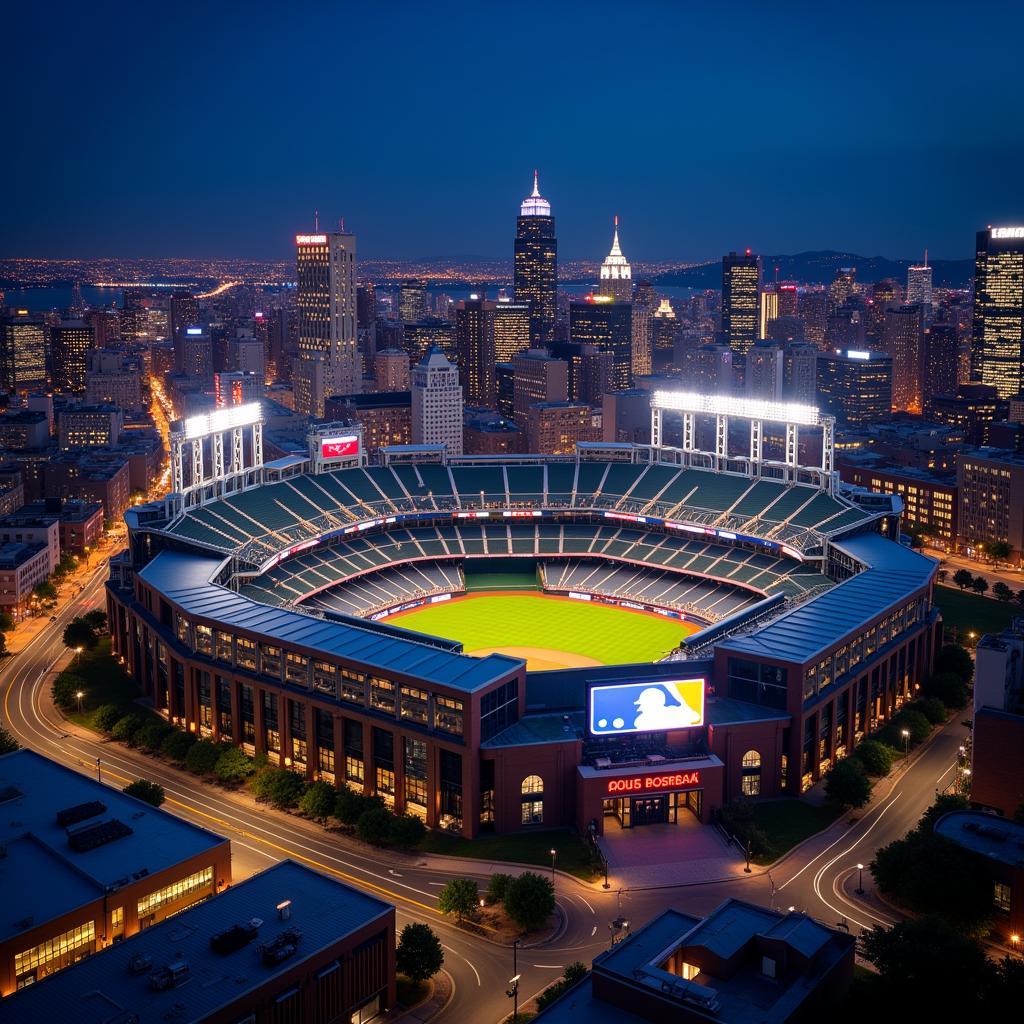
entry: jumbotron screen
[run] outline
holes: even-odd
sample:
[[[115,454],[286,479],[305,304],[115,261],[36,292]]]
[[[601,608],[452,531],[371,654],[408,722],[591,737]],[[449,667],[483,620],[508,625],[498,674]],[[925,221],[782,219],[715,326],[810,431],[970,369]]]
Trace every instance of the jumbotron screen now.
[[[590,734],[596,736],[608,736],[652,732],[658,732],[702,726],[705,720],[705,679],[701,677],[688,679],[592,685],[588,694],[588,717]]]
[[[347,435],[345,436],[327,437],[321,438],[321,457],[325,460],[332,459],[351,458],[359,455],[359,438],[355,435]]]

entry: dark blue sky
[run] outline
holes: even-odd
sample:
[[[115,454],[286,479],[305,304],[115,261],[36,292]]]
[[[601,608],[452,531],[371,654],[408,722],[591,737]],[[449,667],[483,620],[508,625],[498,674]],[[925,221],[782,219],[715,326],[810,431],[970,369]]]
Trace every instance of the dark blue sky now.
[[[608,249],[612,214],[621,215],[623,248],[630,259],[703,258],[748,245],[767,254],[833,247],[867,255],[969,257],[979,226],[1024,219],[1024,127],[1019,66],[1024,4],[995,3],[667,2],[636,0],[537,3],[343,2],[65,3],[9,4],[0,72],[6,124],[0,147],[0,256],[290,256],[289,236],[310,226],[315,206],[324,224],[344,215],[365,257],[509,256],[515,216],[535,165],[556,214],[562,255],[601,257]]]

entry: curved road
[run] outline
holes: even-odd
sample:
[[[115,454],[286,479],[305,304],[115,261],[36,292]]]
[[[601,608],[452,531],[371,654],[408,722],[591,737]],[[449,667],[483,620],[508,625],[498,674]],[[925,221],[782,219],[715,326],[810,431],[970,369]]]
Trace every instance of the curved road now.
[[[73,735],[41,695],[45,674],[64,653],[62,633],[68,620],[101,603],[107,566],[101,561],[77,595],[63,605],[56,618],[0,668],[3,719],[23,744],[82,772],[94,774],[99,757],[103,782],[119,788],[141,776],[162,784],[167,794],[166,809],[232,839],[236,879],[288,856],[395,903],[399,928],[411,920],[425,920],[437,931],[446,949],[446,968],[455,982],[455,994],[443,1018],[454,1021],[501,1021],[512,1009],[505,992],[512,970],[512,951],[454,927],[437,911],[437,892],[451,874],[476,876],[484,887],[491,865],[468,861],[451,872],[425,866],[423,861],[384,852],[368,854],[300,818],[283,817],[218,788],[199,785],[194,778],[135,751],[91,737],[77,729]],[[521,1004],[558,977],[565,964],[578,959],[588,963],[608,944],[610,922],[620,911],[636,928],[669,906],[704,914],[730,895],[783,909],[793,905],[832,925],[844,920],[853,932],[893,920],[878,904],[855,899],[856,862],[869,863],[876,848],[904,834],[951,779],[964,728],[954,721],[916,758],[887,795],[852,824],[849,815],[772,869],[729,881],[658,890],[629,890],[618,894],[559,875],[556,892],[564,923],[550,943],[519,951]]]

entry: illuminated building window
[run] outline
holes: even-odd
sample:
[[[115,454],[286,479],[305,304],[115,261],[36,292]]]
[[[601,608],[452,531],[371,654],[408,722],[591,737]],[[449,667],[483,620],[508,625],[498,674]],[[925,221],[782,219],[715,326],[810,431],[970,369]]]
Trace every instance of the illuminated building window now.
[[[993,901],[996,908],[1001,912],[1009,913],[1011,908],[1011,887],[1005,883],[999,882],[994,883]]]
[[[14,958],[14,970],[17,988],[23,988],[44,977],[87,957],[94,952],[95,929],[93,921],[89,921],[17,954]]]
[[[187,900],[191,903],[196,901],[193,897],[204,898],[212,894],[213,870],[212,866],[203,869],[145,896],[138,901],[138,915],[142,926],[153,921],[143,922],[144,918],[154,916],[162,909],[171,904]]]
[[[741,763],[741,791],[744,796],[759,796],[761,788],[761,754],[755,750],[749,750],[743,755]]]
[[[111,913],[111,918],[110,937],[112,941],[118,941],[124,937],[124,907],[114,907]]]
[[[375,709],[391,715],[395,714],[395,684],[388,680],[377,677],[370,677],[370,706]]]
[[[462,701],[439,695],[435,695],[434,728],[457,735],[463,735],[463,705]]]
[[[522,804],[521,823],[525,825],[543,824],[543,794],[544,788],[543,779],[536,775],[526,776],[521,785],[521,798]]]

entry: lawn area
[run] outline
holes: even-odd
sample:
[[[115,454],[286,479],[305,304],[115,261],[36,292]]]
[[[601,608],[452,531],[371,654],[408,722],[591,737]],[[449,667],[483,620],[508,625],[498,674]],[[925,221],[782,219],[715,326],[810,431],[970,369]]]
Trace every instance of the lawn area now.
[[[768,864],[776,860],[798,843],[828,827],[843,811],[832,804],[816,805],[793,799],[787,799],[754,804],[753,809],[754,823],[766,836],[768,848],[765,853],[752,859],[755,863]]]
[[[1000,632],[1011,624],[1013,618],[1021,613],[1020,606],[1010,602],[1003,603],[991,598],[979,596],[968,591],[962,592],[955,588],[940,585],[935,587],[935,602],[941,609],[945,628],[954,627],[964,633],[974,631],[978,636],[990,632]]]
[[[81,678],[84,684],[83,712],[80,716],[75,709],[66,715],[69,719],[87,728],[93,728],[92,717],[95,709],[105,704],[115,704],[128,707],[139,695],[139,689],[111,654],[111,642],[109,637],[101,637],[95,649],[84,651],[68,665],[65,671]]]
[[[390,617],[388,621],[406,628],[459,641],[467,653],[504,648],[527,648],[542,652],[563,652],[604,664],[653,661],[677,646],[683,637],[697,630],[696,626],[660,616],[596,603],[536,594],[478,594],[416,609]],[[530,667],[564,667],[574,663],[568,659],[561,665],[539,665]],[[552,654],[550,660],[557,663],[558,659]]]
[[[550,849],[557,850],[556,867],[588,882],[599,876],[591,857],[590,851],[582,839],[566,830],[548,830],[544,831],[500,836],[483,836],[473,840],[437,831],[428,831],[419,848],[420,852],[451,856],[530,864],[550,870],[551,864]]]

